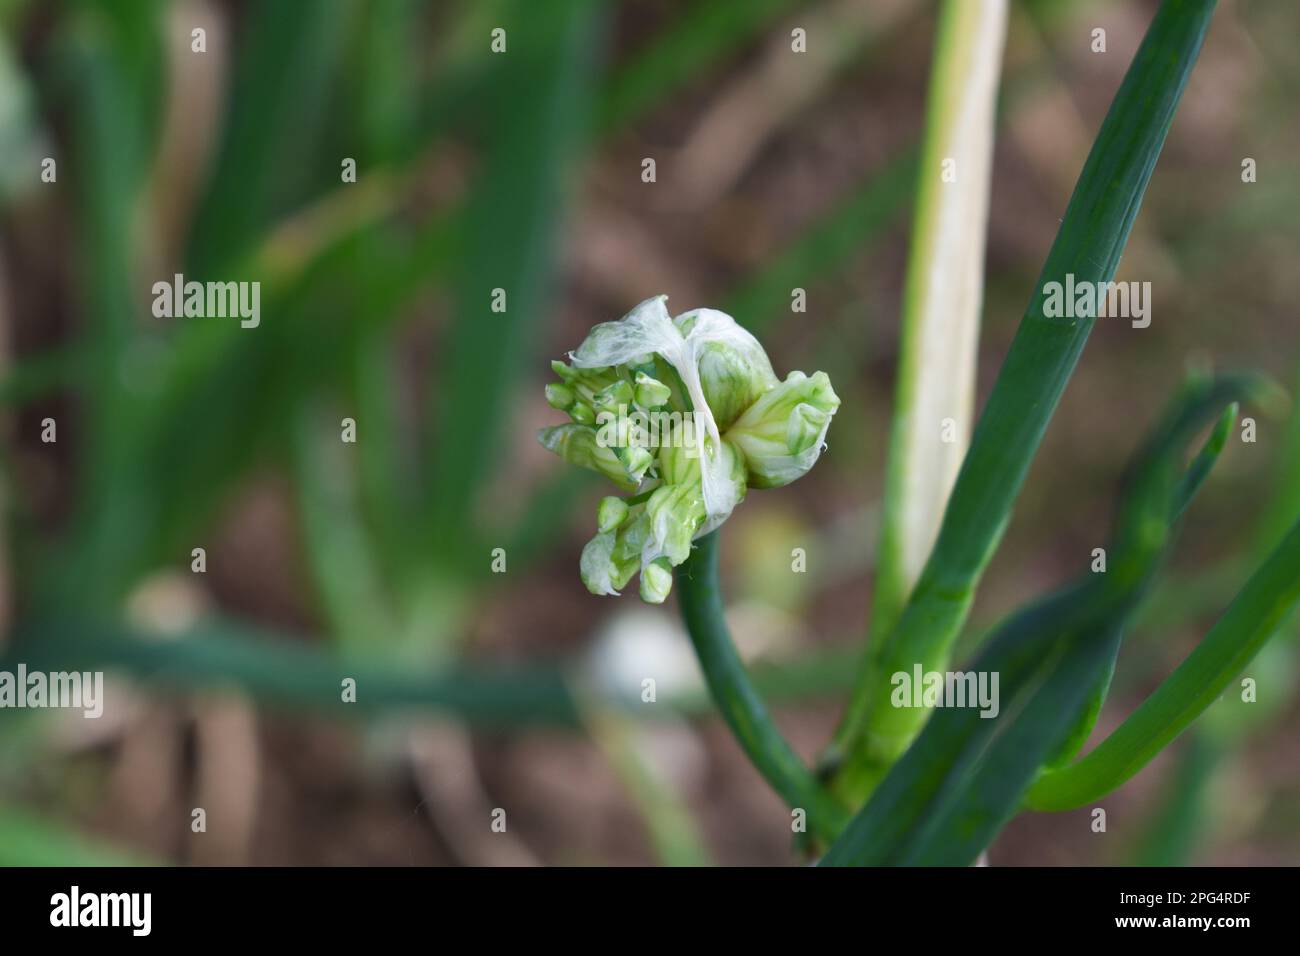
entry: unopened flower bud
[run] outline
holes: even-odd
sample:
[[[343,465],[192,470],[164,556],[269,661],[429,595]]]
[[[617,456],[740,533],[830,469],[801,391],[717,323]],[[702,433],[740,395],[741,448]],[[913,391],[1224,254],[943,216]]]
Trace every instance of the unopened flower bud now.
[[[630,509],[624,500],[615,496],[608,496],[601,499],[597,514],[597,524],[599,533],[605,533],[617,530],[627,517]]]
[[[539,435],[542,444],[571,462],[604,474],[625,490],[645,490],[634,499],[603,498],[596,513],[598,533],[583,549],[580,567],[583,582],[595,594],[615,594],[640,570],[642,599],[662,603],[672,588],[672,569],[688,558],[694,539],[720,526],[744,498],[748,488],[784,485],[805,473],[819,456],[829,423],[840,402],[823,372],[809,378],[796,371],[779,383],[760,343],[729,316],[715,310],[698,309],[672,319],[661,296],[642,302],[620,320],[597,325],[566,362],[551,365],[561,381],[546,387],[547,403],[569,414],[577,424],[544,429]],[[667,433],[658,411],[666,407],[672,412]]]
[[[637,372],[635,380],[635,387],[634,398],[637,405],[646,409],[656,409],[665,405],[669,402],[672,393],[670,387],[644,372]]]
[[[649,564],[642,568],[640,579],[640,595],[643,601],[653,604],[659,604],[664,602],[671,590],[673,579],[673,574],[668,560],[661,558]]]
[[[800,372],[792,372],[785,381],[762,396],[740,416],[726,434],[726,439],[743,453],[748,472],[748,482],[752,487],[769,488],[785,485],[805,474],[818,459],[830,421],[840,403],[825,373],[819,371],[809,378]]]
[[[606,410],[615,411],[621,406],[630,406],[633,402],[633,388],[627,381],[619,380],[594,394],[592,400],[592,406],[598,412]]]
[[[698,446],[680,444],[662,447],[659,451],[659,474],[664,483],[672,485],[699,484],[701,480],[700,451]]]
[[[704,394],[720,430],[726,431],[743,411],[749,407],[764,393],[777,385],[778,381],[765,355],[759,352],[757,356],[741,350],[728,343],[711,343],[703,345],[699,353],[699,374]]]
[[[629,446],[622,448],[616,448],[616,454],[622,462],[627,474],[638,482],[642,479],[655,461],[655,456],[645,448],[637,446]]]
[[[686,485],[664,485],[654,491],[646,503],[646,512],[649,517],[652,537],[655,543],[655,551],[667,557],[674,566],[685,561],[689,554],[693,537],[704,521],[705,510],[699,483]]]
[[[561,411],[566,411],[574,404],[576,397],[573,391],[565,385],[554,383],[545,386],[545,397],[550,406]]]
[[[604,447],[598,441],[595,429],[581,424],[568,424],[543,429],[539,434],[539,440],[542,445],[570,463],[599,472],[612,480],[621,488],[631,491],[638,487],[641,479],[632,476],[614,448]]]
[[[617,595],[636,572],[639,562],[637,558],[620,558],[617,553],[618,543],[616,534],[612,532],[598,534],[584,547],[580,560],[580,576],[590,592],[597,595]]]

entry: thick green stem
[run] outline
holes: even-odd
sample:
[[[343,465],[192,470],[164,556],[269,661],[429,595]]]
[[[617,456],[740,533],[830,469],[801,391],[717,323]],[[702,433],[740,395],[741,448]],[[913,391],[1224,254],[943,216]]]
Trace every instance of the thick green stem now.
[[[843,807],[830,797],[780,733],[755,688],[735,648],[726,625],[718,575],[718,531],[698,540],[690,558],[677,571],[677,587],[684,618],[714,702],[748,757],[774,790],[794,809],[802,809],[807,813],[809,830],[816,835],[831,840],[838,832],[848,816]]]

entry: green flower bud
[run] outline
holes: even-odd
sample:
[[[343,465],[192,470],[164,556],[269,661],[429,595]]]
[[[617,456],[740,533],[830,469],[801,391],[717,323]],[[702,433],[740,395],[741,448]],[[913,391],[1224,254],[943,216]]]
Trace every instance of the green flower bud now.
[[[664,483],[671,485],[699,484],[701,480],[700,451],[697,447],[677,446],[665,446],[659,449],[659,474]]]
[[[581,424],[568,424],[541,429],[538,436],[541,444],[568,462],[603,474],[624,490],[633,491],[640,485],[640,478],[632,475],[614,448],[604,447],[598,442],[595,429]]]
[[[756,361],[752,356],[747,356],[730,345],[718,343],[707,343],[699,351],[699,375],[704,394],[720,431],[726,431],[737,418],[763,394],[777,385],[778,381],[765,355]]]
[[[617,538],[614,532],[600,533],[585,546],[580,558],[580,576],[589,591],[596,595],[618,595],[620,589],[626,585],[638,568],[640,562],[636,559],[622,559],[617,556]]]
[[[617,530],[628,516],[629,512],[629,507],[624,500],[615,496],[608,496],[601,499],[597,514],[597,525],[599,533],[605,533]]]
[[[643,371],[636,372],[634,399],[637,405],[648,410],[657,409],[667,405],[672,395],[671,388]]]
[[[742,451],[748,472],[748,482],[752,487],[769,488],[785,485],[805,474],[819,458],[830,421],[840,403],[825,372],[817,372],[810,378],[799,372],[792,372],[785,381],[762,396],[740,416],[726,434],[726,440]]]
[[[650,532],[650,522],[643,503],[629,508],[629,516],[618,531],[615,556],[619,561],[633,561],[638,568],[643,562],[643,557]]]
[[[653,557],[666,556],[674,566],[684,562],[689,555],[693,538],[706,517],[700,484],[686,485],[664,485],[654,491],[646,503],[646,513],[649,517]]]
[[[655,456],[648,449],[637,446],[630,446],[615,449],[616,454],[622,463],[627,474],[639,483],[644,477],[646,473],[655,462]]]
[[[633,388],[627,381],[619,380],[594,394],[592,400],[592,406],[598,412],[607,410],[616,412],[620,406],[632,406],[634,396]]]
[[[596,518],[598,533],[584,548],[580,564],[582,580],[594,594],[616,594],[639,570],[641,598],[652,603],[663,602],[672,588],[672,568],[687,560],[694,540],[723,524],[751,487],[783,486],[806,472],[819,456],[830,421],[840,403],[823,372],[809,378],[796,371],[779,383],[760,344],[727,314],[702,308],[671,319],[662,296],[643,302],[618,321],[597,325],[566,362],[552,363],[560,382],[546,387],[547,402],[570,415],[577,424],[542,430],[541,443],[572,463],[601,472],[627,491],[646,489],[633,503],[612,496],[601,499]]]
[[[595,395],[624,380],[619,369],[612,367],[596,367],[586,368],[576,367],[554,360],[551,367],[561,379],[563,385],[578,399],[592,405]]]
[[[553,383],[545,386],[545,397],[550,406],[561,411],[566,411],[576,402],[576,397],[573,391],[565,385]]]
[[[711,309],[700,309],[685,313],[673,321],[683,336],[698,338],[694,352],[704,396],[720,431],[725,431],[739,415],[764,393],[777,385],[779,381],[764,350],[754,337],[735,323],[729,316]]]
[[[645,566],[641,571],[640,586],[640,597],[649,604],[662,604],[670,592],[673,581],[673,573],[667,560],[661,558]]]

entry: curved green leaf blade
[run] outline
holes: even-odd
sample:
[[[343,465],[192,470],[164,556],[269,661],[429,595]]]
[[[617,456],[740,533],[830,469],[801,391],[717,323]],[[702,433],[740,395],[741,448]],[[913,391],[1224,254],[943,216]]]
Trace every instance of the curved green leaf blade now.
[[[1300,599],[1300,522],[1296,523],[1264,565],[1256,572],[1214,627],[1183,663],[1108,737],[1078,763],[1043,774],[1026,795],[1025,806],[1035,810],[1062,810],[1082,806],[1105,795],[1131,778],[1221,695],[1290,614]]]
[[[960,866],[971,862],[1019,808],[1021,797],[1043,765],[1069,759],[1085,740],[1104,699],[1125,624],[1146,589],[1171,537],[1172,528],[1221,451],[1233,418],[1221,416],[1208,441],[1186,470],[1180,470],[1181,448],[1226,401],[1260,391],[1260,379],[1232,375],[1218,380],[1199,376],[1191,380],[1144,443],[1128,469],[1111,544],[1111,569],[1105,574],[1086,574],[1074,585],[1012,617],[997,633],[969,670],[1000,677],[1000,712],[990,720],[971,708],[941,709],[933,717],[825,858],[829,865],[927,864]]]

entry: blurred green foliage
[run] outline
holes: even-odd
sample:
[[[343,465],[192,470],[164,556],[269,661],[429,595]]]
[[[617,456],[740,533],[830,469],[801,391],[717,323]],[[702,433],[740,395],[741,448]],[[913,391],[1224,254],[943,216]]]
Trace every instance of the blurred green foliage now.
[[[488,549],[505,546],[513,569],[536,563],[567,526],[588,485],[564,469],[537,482],[508,514],[494,496],[519,391],[531,387],[557,299],[561,250],[574,182],[656,111],[739,62],[783,16],[809,5],[792,0],[672,4],[661,28],[618,58],[607,57],[617,5],[596,0],[492,0],[456,3],[284,1],[232,4],[228,38],[207,38],[222,60],[211,150],[195,156],[171,153],[172,100],[188,46],[176,40],[175,4],[160,0],[0,1],[0,204],[8,230],[40,216],[66,220],[70,314],[39,349],[22,348],[0,383],[0,398],[23,414],[57,407],[68,498],[53,517],[32,513],[11,449],[4,452],[6,482],[15,492],[9,529],[16,622],[3,659],[120,667],[166,690],[237,684],[268,704],[329,712],[343,660],[368,667],[358,717],[425,708],[488,724],[583,724],[563,666],[468,669],[457,661],[475,612],[493,598]],[[187,568],[191,548],[209,541],[230,502],[253,477],[275,474],[293,490],[302,557],[326,645],[307,648],[248,623],[214,616],[180,641],[157,644],[123,621],[126,599],[156,571]],[[773,328],[793,286],[840,280],[896,226],[913,193],[915,154],[903,149],[741,278],[721,305],[755,330]],[[226,322],[147,322],[149,282],[173,274],[262,282],[264,323],[252,332]],[[759,692],[774,702],[840,693],[850,686],[849,650],[830,649],[754,675]],[[4,813],[0,841],[22,833],[14,859],[41,862],[110,859],[48,823]],[[1286,474],[1262,539],[1300,512],[1300,418],[1294,421]],[[671,811],[658,834],[675,859],[701,859]],[[56,190],[34,189],[33,163],[48,153],[60,163]],[[488,30],[508,24],[510,56],[490,55]],[[357,420],[360,442],[339,447],[340,418]],[[340,181],[340,158],[357,159],[358,183]],[[672,710],[700,714],[708,700],[677,700]],[[489,310],[495,288],[506,290],[507,312]],[[0,735],[29,735],[31,724],[5,724]],[[820,348],[836,350],[836,335],[823,330]],[[1015,92],[1033,66],[1006,80]]]

